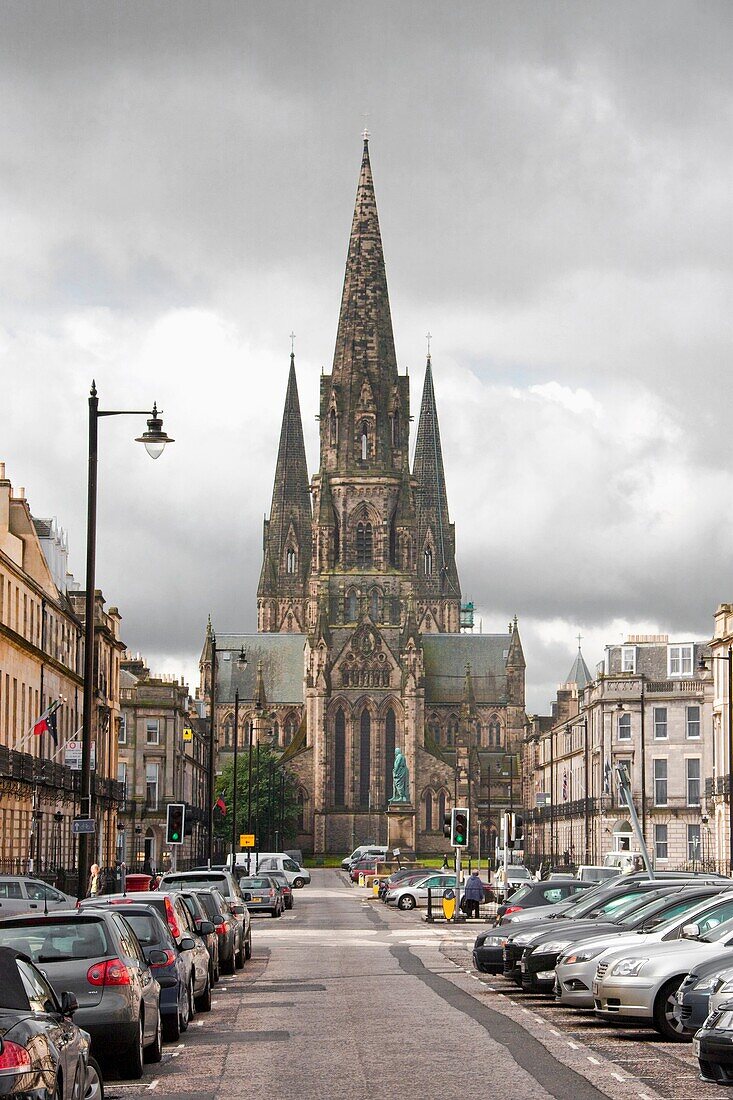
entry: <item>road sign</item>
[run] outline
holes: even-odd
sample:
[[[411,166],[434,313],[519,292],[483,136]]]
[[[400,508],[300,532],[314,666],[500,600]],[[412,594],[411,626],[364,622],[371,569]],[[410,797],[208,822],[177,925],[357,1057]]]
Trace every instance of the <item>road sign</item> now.
[[[81,771],[83,745],[82,741],[73,741],[67,741],[64,745],[64,762],[66,766],[75,771]],[[90,767],[93,772],[96,768],[96,742],[91,742],[91,758]]]
[[[72,821],[71,831],[73,835],[88,834],[92,834],[96,832],[96,821],[92,818],[77,818]]]
[[[254,848],[255,844],[255,834],[240,834],[240,840],[239,838],[240,847],[245,848]]]
[[[184,726],[182,734],[182,738],[183,742],[193,742],[193,729],[189,726]]]

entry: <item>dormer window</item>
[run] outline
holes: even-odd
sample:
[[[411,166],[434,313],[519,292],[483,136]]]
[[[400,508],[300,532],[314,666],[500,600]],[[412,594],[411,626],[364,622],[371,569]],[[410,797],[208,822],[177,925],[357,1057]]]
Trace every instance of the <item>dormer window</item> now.
[[[297,560],[296,551],[292,548],[288,548],[286,555],[286,570],[287,574],[295,574],[297,567]]]

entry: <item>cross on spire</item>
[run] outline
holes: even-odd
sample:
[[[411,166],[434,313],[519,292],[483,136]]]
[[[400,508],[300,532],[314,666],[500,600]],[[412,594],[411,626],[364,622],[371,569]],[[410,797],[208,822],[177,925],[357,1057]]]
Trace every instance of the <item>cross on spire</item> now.
[[[432,337],[430,332],[426,333],[427,347],[427,357],[430,358],[431,354],[431,341]]]
[[[291,343],[291,355],[294,355],[294,342],[296,337],[295,333],[291,331],[290,335]]]
[[[368,111],[363,113],[364,121],[364,128],[362,132],[362,139],[367,143],[370,137],[370,133],[368,129],[368,119],[369,115]]]
[[[578,647],[580,651],[581,646],[582,636],[580,633],[577,635]]]

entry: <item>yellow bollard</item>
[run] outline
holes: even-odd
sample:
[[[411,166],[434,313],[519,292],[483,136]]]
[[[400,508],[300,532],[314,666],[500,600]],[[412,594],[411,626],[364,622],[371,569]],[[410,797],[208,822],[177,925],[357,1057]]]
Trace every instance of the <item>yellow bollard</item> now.
[[[358,885],[361,887],[365,886],[364,885],[364,873],[360,871],[359,876]]]
[[[456,905],[456,897],[455,893],[452,889],[448,889],[443,892],[442,905],[443,913],[446,920],[451,920],[454,914]]]
[[[375,876],[372,883],[372,889],[374,896],[378,896],[379,894],[380,883],[380,879]]]

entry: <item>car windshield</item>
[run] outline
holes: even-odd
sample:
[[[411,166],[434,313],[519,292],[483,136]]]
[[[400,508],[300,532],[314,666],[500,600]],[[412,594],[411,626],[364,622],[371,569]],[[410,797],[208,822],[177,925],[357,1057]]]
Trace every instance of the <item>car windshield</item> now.
[[[726,938],[733,933],[733,918],[731,918],[727,906],[725,910],[719,914],[719,919],[712,915],[697,921],[703,929],[703,933],[700,937],[701,942],[713,943]],[[713,927],[710,927],[711,922],[715,922]]]
[[[269,878],[261,877],[249,877],[240,880],[240,885],[242,889],[252,890],[253,889],[268,889],[271,884]]]
[[[192,890],[209,887],[215,885],[225,893],[228,893],[228,886],[226,876],[214,873],[199,875],[174,876],[166,876],[161,885],[161,889],[167,889]]]
[[[82,921],[72,919],[68,921],[20,926],[0,926],[0,946],[10,947],[29,956],[35,964],[77,959],[82,960],[102,957],[110,953],[108,933],[102,920]]]
[[[647,915],[652,915],[661,907],[660,897],[656,896],[651,899],[642,897],[628,899],[628,905],[619,912],[614,913],[613,922],[621,926],[634,925],[644,920]]]
[[[511,896],[511,904],[514,905],[528,896],[532,891],[533,887],[530,885],[525,885],[516,890]]]

